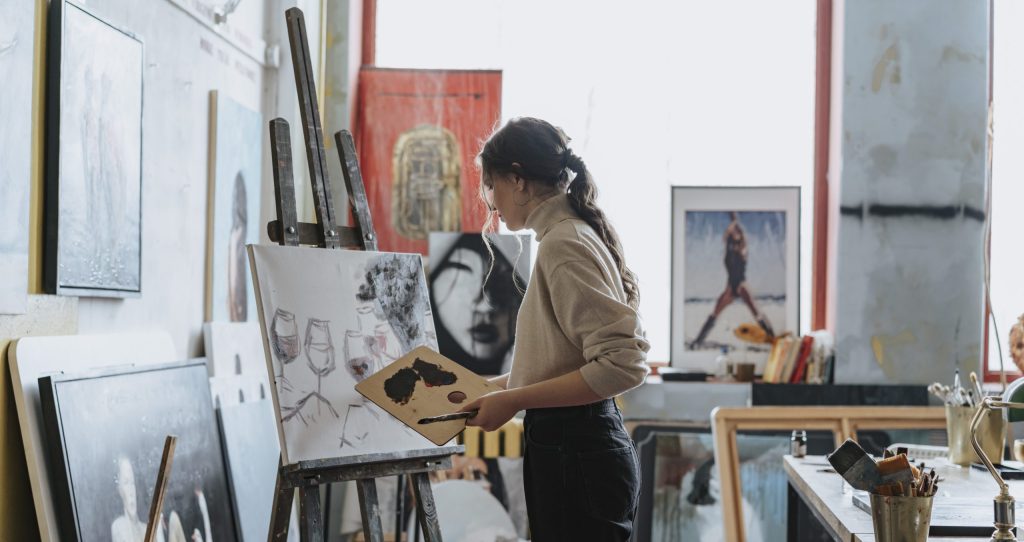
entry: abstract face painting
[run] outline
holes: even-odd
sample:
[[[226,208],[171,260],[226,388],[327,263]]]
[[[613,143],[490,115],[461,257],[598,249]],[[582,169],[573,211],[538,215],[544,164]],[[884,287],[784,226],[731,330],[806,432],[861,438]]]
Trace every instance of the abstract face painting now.
[[[440,353],[478,374],[487,375],[501,374],[509,369],[511,349],[515,339],[515,324],[528,278],[529,254],[528,238],[509,235],[488,235],[493,259],[480,234],[460,234],[432,233],[430,239],[430,277],[431,297]]]
[[[420,255],[253,245],[248,246],[271,375],[284,456],[287,462],[428,448],[432,444],[365,399],[354,389],[355,385],[420,345],[438,347]]]

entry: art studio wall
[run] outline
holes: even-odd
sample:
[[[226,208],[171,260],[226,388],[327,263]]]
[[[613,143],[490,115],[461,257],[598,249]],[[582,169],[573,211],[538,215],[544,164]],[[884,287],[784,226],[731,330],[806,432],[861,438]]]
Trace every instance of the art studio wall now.
[[[838,285],[832,305],[837,342],[836,383],[925,383],[950,380],[957,365],[962,372],[976,367],[981,354],[984,193],[987,115],[988,3],[915,1],[896,4],[873,0],[841,3],[835,8],[833,76],[833,99],[832,123],[830,175],[839,199],[832,204],[836,223],[834,268],[829,283]]]
[[[24,315],[0,315],[0,424],[5,430],[0,433],[0,525],[14,525],[17,531],[4,533],[19,541],[39,538],[34,522],[21,520],[34,515],[16,417],[11,397],[6,355],[7,340],[27,335],[126,332],[161,328],[171,334],[177,351],[184,356],[202,355],[210,136],[210,91],[214,90],[268,119],[283,115],[292,123],[292,142],[302,142],[286,31],[283,22],[284,10],[297,5],[305,12],[308,28],[319,28],[320,2],[309,0],[246,0],[220,26],[213,23],[213,13],[224,3],[213,0],[156,0],[140,4],[133,0],[92,0],[75,2],[100,18],[137,36],[143,45],[142,174],[142,293],[131,299],[76,298],[42,295],[43,209],[46,37],[47,0],[34,0],[34,24],[17,28],[17,44],[32,50],[34,61],[11,76],[30,82],[32,121],[15,136],[32,142],[31,148],[18,148],[19,153],[29,153],[27,176],[30,188],[30,209],[25,227],[29,238],[28,301]],[[267,135],[260,135],[263,175],[257,189],[261,192],[260,235],[265,240],[264,225],[274,211]],[[309,220],[308,190],[297,193],[300,220]],[[318,65],[319,33],[310,33],[314,65]],[[279,67],[273,67],[274,54],[266,55],[268,45],[279,45]],[[296,160],[296,181],[306,179],[304,160]],[[9,43],[8,27],[0,24],[0,43]],[[305,156],[300,147],[294,155]]]

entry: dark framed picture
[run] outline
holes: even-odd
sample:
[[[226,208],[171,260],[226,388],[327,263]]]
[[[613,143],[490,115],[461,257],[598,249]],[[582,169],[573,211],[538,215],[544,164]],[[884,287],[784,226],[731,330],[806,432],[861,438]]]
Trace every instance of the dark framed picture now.
[[[133,297],[141,294],[141,204],[143,86],[144,59],[143,43],[135,36],[110,24],[78,5],[62,0],[50,2],[47,53],[47,101],[44,284],[49,293],[96,297]]]
[[[209,391],[205,362],[196,360],[184,363],[109,369],[77,375],[56,375],[39,378],[43,422],[48,442],[49,460],[60,540],[79,542],[105,541],[134,542],[143,539],[166,435],[176,435],[178,439],[164,503],[158,540],[236,540],[236,530],[217,424]]]
[[[771,348],[770,339],[785,332],[799,333],[799,259],[800,187],[672,187],[672,238],[671,365],[715,373],[715,359],[724,352],[732,362],[753,362],[759,374]]]

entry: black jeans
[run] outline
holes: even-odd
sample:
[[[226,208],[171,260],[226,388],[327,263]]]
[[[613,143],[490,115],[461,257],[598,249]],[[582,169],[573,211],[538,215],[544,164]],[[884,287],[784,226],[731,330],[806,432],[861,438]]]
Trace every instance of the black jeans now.
[[[638,456],[633,442],[625,431],[619,411],[613,400],[609,399],[585,406],[527,410],[525,420],[526,445],[524,471],[525,492],[532,540],[536,542],[592,541],[627,541],[631,534],[640,491],[640,472]]]

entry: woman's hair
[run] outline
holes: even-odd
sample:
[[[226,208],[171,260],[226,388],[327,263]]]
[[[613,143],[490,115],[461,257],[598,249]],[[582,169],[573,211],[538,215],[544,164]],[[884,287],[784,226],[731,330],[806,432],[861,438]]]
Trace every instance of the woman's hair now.
[[[619,237],[604,213],[596,204],[597,188],[583,160],[568,148],[570,138],[560,129],[543,120],[527,117],[509,119],[507,124],[494,132],[485,143],[478,157],[485,181],[496,174],[514,174],[532,183],[546,187],[553,191],[568,191],[569,201],[579,217],[594,229],[604,243],[618,267],[628,302],[635,309],[639,303],[639,292],[636,276],[626,265]],[[490,226],[494,214],[492,210],[485,226]],[[575,174],[570,181],[570,171]]]

